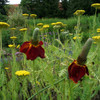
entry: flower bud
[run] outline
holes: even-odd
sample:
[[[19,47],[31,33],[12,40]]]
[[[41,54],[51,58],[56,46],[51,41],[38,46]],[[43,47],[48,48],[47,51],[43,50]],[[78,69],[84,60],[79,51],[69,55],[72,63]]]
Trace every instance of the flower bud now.
[[[33,32],[33,39],[34,41],[38,41],[39,39],[39,35],[38,37],[39,33],[39,28],[35,28]]]
[[[89,51],[91,47],[92,41],[93,41],[92,38],[89,38],[84,45],[82,50],[80,54],[77,59],[78,64],[83,65],[84,65],[87,59],[87,56]]]

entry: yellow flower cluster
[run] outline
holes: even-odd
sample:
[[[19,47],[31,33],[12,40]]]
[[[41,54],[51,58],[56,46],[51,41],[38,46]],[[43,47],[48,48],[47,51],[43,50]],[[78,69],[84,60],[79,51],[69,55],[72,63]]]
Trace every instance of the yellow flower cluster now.
[[[43,23],[38,23],[37,26],[43,26]]]
[[[74,12],[74,15],[78,15],[76,16],[83,15],[85,12],[85,10],[78,10]]]
[[[100,3],[95,3],[90,6],[93,7],[97,9],[100,9]]]
[[[43,25],[43,29],[45,29],[49,28],[49,27],[48,23],[47,25]]]
[[[53,26],[57,24],[55,23],[51,23],[52,26],[53,24]]]
[[[18,31],[27,31],[27,28],[23,28]]]
[[[30,15],[28,14],[24,13],[26,14],[21,14],[25,17],[28,17]]]
[[[10,68],[9,67],[5,67],[6,70]]]
[[[15,30],[17,28],[11,28],[11,30]]]
[[[92,38],[95,40],[100,40],[100,36],[93,36]]]
[[[15,48],[15,45],[13,44],[8,45],[9,48]]]
[[[4,22],[0,22],[0,28],[6,28],[10,26],[10,25]]]
[[[61,22],[56,22],[56,25],[63,25],[63,23]]]
[[[16,39],[17,37],[16,36],[12,36],[12,37],[9,38],[11,39]]]
[[[31,14],[30,16],[34,18],[38,17],[37,16],[36,14]]]
[[[53,28],[55,28],[66,27],[68,25],[61,23],[63,22],[58,22],[54,23],[51,23],[52,26],[53,24]]]
[[[98,34],[100,32],[100,28],[98,28],[97,30]]]
[[[25,76],[30,75],[30,72],[23,70],[19,70],[21,71],[17,71],[16,70],[15,75],[20,76]]]
[[[77,36],[73,37],[74,40],[82,38],[80,37],[75,37]]]

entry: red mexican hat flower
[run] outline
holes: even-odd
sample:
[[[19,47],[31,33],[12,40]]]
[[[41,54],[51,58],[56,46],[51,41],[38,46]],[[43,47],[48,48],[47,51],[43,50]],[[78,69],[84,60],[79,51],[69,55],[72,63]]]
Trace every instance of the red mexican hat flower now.
[[[72,79],[76,84],[85,74],[89,75],[88,69],[86,65],[79,65],[77,62],[77,60],[74,60],[70,66],[68,68],[69,78]]]
[[[27,57],[27,60],[33,60],[37,58],[38,57],[45,58],[45,54],[44,56],[45,52],[41,45],[43,45],[43,43],[41,40],[40,42],[36,41],[35,42],[32,40],[30,41],[28,41],[24,42],[20,48],[20,52],[25,53]]]
[[[70,66],[68,68],[69,79],[72,79],[76,84],[85,74],[89,75],[88,69],[86,65],[85,66],[86,59],[87,61],[87,56],[90,49],[92,43],[92,39],[90,37],[86,42],[84,46],[83,47],[82,51],[78,57],[76,61],[75,59]]]

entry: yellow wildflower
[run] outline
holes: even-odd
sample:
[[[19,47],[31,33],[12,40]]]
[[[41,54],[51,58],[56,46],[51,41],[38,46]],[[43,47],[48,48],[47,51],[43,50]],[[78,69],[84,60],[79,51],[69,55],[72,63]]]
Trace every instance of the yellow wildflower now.
[[[6,28],[10,26],[10,25],[4,22],[0,22],[0,28]]]
[[[27,31],[27,28],[23,28],[18,31]]]
[[[44,35],[44,37],[47,37],[47,35]]]
[[[5,67],[6,70],[10,68],[9,67]]]
[[[38,23],[37,26],[43,26],[43,23]]]
[[[100,3],[95,3],[90,6],[93,7],[97,9],[99,9],[100,7]]]
[[[11,39],[16,39],[17,37],[16,36],[12,36],[12,37],[9,38]]]
[[[63,25],[63,23],[61,22],[56,22],[56,25]]]
[[[99,29],[98,27],[97,32],[100,32],[100,28]]]
[[[53,24],[53,26],[57,24],[55,23],[51,23],[52,26]]]
[[[21,14],[25,17],[28,17],[30,15],[28,14],[24,13],[26,14]]]
[[[30,14],[31,17],[36,18],[38,16],[35,14]]]
[[[49,28],[49,25],[43,25],[43,29],[45,29]]]
[[[74,40],[79,39],[81,38],[79,37],[75,37],[77,36],[73,37]]]
[[[98,41],[96,42],[100,42],[100,36],[93,36],[93,38],[92,36],[93,40]]]
[[[18,44],[16,48],[20,48],[20,44],[19,46]]]
[[[11,28],[11,30],[15,30],[17,28]]]
[[[9,46],[8,44],[8,47],[13,48],[16,46],[14,44],[10,44]]]
[[[78,10],[74,12],[74,15],[78,15],[76,16],[83,15],[85,12],[85,10]]]
[[[30,75],[30,72],[23,70],[19,70],[21,71],[17,71],[16,70],[15,75],[20,76],[25,76]]]

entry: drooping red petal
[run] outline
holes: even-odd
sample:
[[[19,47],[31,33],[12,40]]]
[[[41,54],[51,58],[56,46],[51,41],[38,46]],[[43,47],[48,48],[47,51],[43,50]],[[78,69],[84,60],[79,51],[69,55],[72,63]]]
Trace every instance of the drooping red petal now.
[[[85,74],[85,73],[89,74],[88,71],[87,67],[85,65],[83,66],[76,64],[75,61],[68,67],[69,78],[72,79],[76,84]]]
[[[41,46],[37,47],[32,46],[27,52],[26,55],[27,53],[27,59],[30,60],[28,59],[32,60],[36,59],[38,57],[45,58],[44,52],[45,53],[43,48]]]
[[[40,46],[38,47],[39,57],[44,58],[45,58],[45,54],[44,56],[45,52],[44,49]]]
[[[71,78],[76,84],[85,74],[85,68],[83,67],[78,66],[74,66],[73,68],[72,66],[71,73]]]
[[[41,41],[40,40],[39,45],[43,45],[43,42]]]
[[[27,60],[30,60],[28,59],[32,60],[36,59],[38,55],[38,53],[37,48],[36,48],[32,46],[27,52],[26,55],[27,53]]]
[[[20,52],[22,52],[26,54],[26,53],[30,46],[29,47],[30,43],[30,40],[29,42],[25,42],[21,45],[20,50]]]

